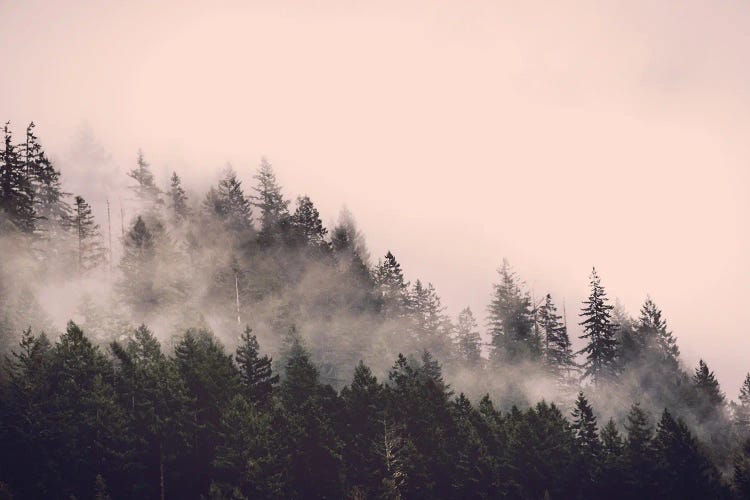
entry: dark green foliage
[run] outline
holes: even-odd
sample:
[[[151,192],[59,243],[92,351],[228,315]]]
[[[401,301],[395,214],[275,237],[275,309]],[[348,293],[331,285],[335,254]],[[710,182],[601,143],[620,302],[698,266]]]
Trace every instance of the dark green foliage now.
[[[544,351],[544,362],[551,372],[559,381],[563,382],[567,379],[570,372],[576,368],[566,325],[561,321],[562,317],[557,314],[557,309],[552,300],[551,295],[547,294],[542,305],[538,309],[538,320],[541,329]]]
[[[584,365],[584,374],[590,377],[596,383],[613,378],[616,372],[616,353],[617,341],[615,336],[616,327],[611,320],[611,311],[614,307],[609,305],[606,293],[594,268],[590,277],[591,292],[580,314],[584,321],[580,323],[584,330],[584,334],[580,337],[586,340],[587,344],[580,353],[586,353],[586,361]]]
[[[377,288],[382,311],[387,317],[396,318],[405,315],[407,310],[409,299],[407,292],[407,284],[404,279],[403,273],[400,265],[391,251],[387,251],[384,260],[380,261],[373,271],[373,279]]]
[[[272,373],[272,360],[268,355],[260,356],[260,348],[256,336],[252,334],[252,331],[248,325],[241,336],[241,342],[237,349],[235,358],[239,368],[240,379],[245,395],[249,401],[255,404],[264,405],[270,401],[274,386],[279,381],[279,376]]]
[[[4,143],[3,148],[0,152],[0,212],[14,227],[23,232],[30,233],[34,231],[36,219],[34,208],[34,195],[31,177],[27,171],[19,154],[17,146],[13,144],[9,123],[4,125]]]
[[[750,372],[746,376],[740,389],[737,403],[733,407],[733,411],[734,423],[742,437],[750,437]]]
[[[693,378],[693,384],[696,391],[696,405],[699,416],[704,419],[714,417],[724,409],[725,401],[725,397],[714,374],[703,360],[699,360],[699,364],[695,371]]]

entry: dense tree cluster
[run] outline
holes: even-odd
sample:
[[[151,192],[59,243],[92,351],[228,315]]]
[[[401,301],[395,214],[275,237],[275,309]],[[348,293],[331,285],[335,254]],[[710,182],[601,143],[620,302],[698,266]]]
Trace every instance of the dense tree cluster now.
[[[217,183],[198,196],[185,189],[176,171],[162,185],[141,151],[129,173],[134,206],[128,219],[121,215],[117,253],[104,240],[93,209],[82,196],[71,197],[62,190],[61,175],[42,150],[31,123],[22,142],[15,143],[7,124],[0,159],[0,312],[0,347],[6,356],[0,382],[1,490],[20,498],[281,498],[703,498],[750,497],[750,374],[735,401],[728,401],[713,372],[702,359],[694,371],[684,367],[677,342],[657,304],[647,297],[636,319],[611,302],[596,270],[591,273],[589,294],[577,318],[583,334],[571,340],[565,306],[546,293],[539,299],[504,260],[489,299],[484,332],[469,307],[451,319],[434,285],[420,279],[408,280],[393,251],[372,264],[362,235],[347,210],[329,229],[309,195],[287,200],[269,160],[262,159],[249,195],[239,173],[227,166]],[[62,285],[78,302],[65,332],[56,332],[38,290]]]

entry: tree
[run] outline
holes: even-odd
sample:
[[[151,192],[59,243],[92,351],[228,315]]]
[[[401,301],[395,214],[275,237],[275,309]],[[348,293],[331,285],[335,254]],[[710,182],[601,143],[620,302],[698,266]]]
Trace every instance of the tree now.
[[[294,213],[291,217],[290,222],[293,235],[293,241],[314,248],[322,248],[326,247],[325,236],[328,230],[324,228],[318,211],[308,196],[300,196],[297,200],[297,207]]]
[[[218,203],[216,207],[218,216],[225,221],[226,227],[233,232],[243,232],[251,229],[253,221],[252,216],[252,206],[244,193],[241,183],[231,165],[227,165],[224,172],[224,177],[219,183],[217,194]]]
[[[469,366],[477,366],[481,358],[481,346],[482,342],[478,328],[478,324],[470,308],[467,307],[459,313],[456,331],[456,346],[458,354],[462,362]]]
[[[602,455],[601,458],[601,469],[597,488],[602,498],[616,499],[625,497],[625,488],[624,465],[623,457],[624,451],[624,442],[613,419],[610,418],[606,425],[602,429],[600,434]]]
[[[405,283],[403,273],[400,265],[391,251],[387,251],[385,259],[380,261],[373,271],[373,278],[380,295],[381,309],[387,317],[396,318],[404,316],[406,313],[408,305],[407,283]]]
[[[260,356],[260,349],[257,339],[248,325],[241,337],[235,358],[239,367],[240,380],[245,393],[249,401],[255,404],[264,405],[269,403],[274,386],[279,381],[279,376],[272,373],[272,360],[268,355]]]
[[[750,373],[748,373],[745,378],[739,392],[738,403],[734,405],[733,412],[734,422],[739,431],[742,436],[750,437]]]
[[[635,403],[631,408],[627,416],[625,427],[627,431],[627,438],[625,442],[624,456],[625,466],[625,476],[627,488],[630,498],[645,498],[653,492],[656,465],[654,461],[652,443],[653,431],[648,422],[648,416],[641,408],[639,403]]]
[[[543,338],[544,348],[544,362],[551,372],[559,381],[563,381],[571,369],[575,368],[575,364],[566,325],[561,321],[562,317],[557,314],[557,308],[553,302],[550,294],[547,294],[542,305],[538,309],[538,317]]]
[[[127,302],[138,312],[145,312],[153,309],[159,301],[154,281],[154,274],[156,262],[156,242],[153,234],[142,217],[138,216],[127,233],[123,242],[123,253],[120,263],[122,274],[117,286]]]
[[[488,310],[488,325],[491,338],[491,359],[497,362],[504,360],[538,359],[541,354],[541,346],[537,337],[533,335],[532,324],[531,302],[528,294],[522,291],[520,282],[505,258],[502,266],[498,271],[500,281],[494,285],[494,290]]]
[[[102,238],[99,226],[95,221],[91,208],[85,200],[80,196],[75,196],[75,209],[72,221],[72,225],[75,229],[77,234],[77,239],[78,269],[81,274],[88,272],[100,266],[106,261],[107,253],[102,243]]]
[[[654,444],[657,460],[657,482],[660,498],[675,498],[690,499],[719,498],[720,492],[718,472],[701,452],[696,441],[683,421],[674,419],[665,408],[657,428]]]
[[[664,364],[669,368],[676,371],[678,367],[679,349],[675,339],[670,331],[668,331],[666,322],[662,317],[662,312],[648,296],[641,309],[636,331],[643,346],[647,351],[652,353],[655,360]]]
[[[138,183],[130,188],[135,192],[138,199],[143,202],[154,203],[158,202],[160,193],[161,193],[155,183],[153,174],[150,165],[145,159],[143,151],[139,149],[137,157],[136,167],[129,171],[127,175]]]
[[[714,374],[708,367],[706,363],[701,359],[698,366],[695,370],[693,378],[693,385],[696,391],[697,398],[696,405],[696,409],[700,418],[704,420],[715,416],[723,411],[726,402],[725,397],[720,388],[719,383]]]
[[[598,476],[597,466],[600,458],[601,448],[597,429],[596,418],[590,405],[582,392],[579,392],[572,414],[573,419],[571,427],[575,433],[576,443],[580,459],[581,486],[585,496],[591,496]]]
[[[426,349],[439,355],[442,359],[446,359],[450,354],[450,335],[452,327],[450,321],[444,313],[444,308],[438,295],[431,283],[424,287],[419,279],[411,289],[409,297],[410,314],[413,324],[412,337],[418,349]]]
[[[615,375],[616,367],[616,352],[617,342],[615,336],[617,327],[612,323],[610,311],[614,308],[608,302],[607,295],[594,268],[590,277],[591,292],[581,311],[580,316],[585,319],[580,323],[584,330],[584,334],[579,338],[586,339],[587,344],[580,352],[586,354],[586,361],[584,365],[584,376],[590,376],[596,384],[603,380],[610,379]]]
[[[188,216],[189,212],[187,204],[187,196],[182,186],[180,177],[174,171],[170,179],[170,186],[168,194],[169,198],[169,208],[171,209],[173,218],[177,222],[181,222]]]
[[[733,486],[738,498],[746,499],[750,498],[750,438],[746,438],[742,443],[740,449],[736,452],[733,463]]]
[[[253,188],[256,194],[252,197],[253,205],[260,209],[261,213],[261,239],[267,240],[268,242],[273,241],[273,234],[277,229],[282,220],[288,217],[288,208],[289,201],[284,199],[282,194],[281,187],[278,183],[272,167],[269,161],[262,156],[259,168],[254,178],[258,182]]]
[[[4,148],[0,153],[0,213],[4,213],[11,224],[20,231],[30,234],[34,231],[36,219],[34,208],[34,195],[31,179],[23,165],[16,147],[12,141],[12,134],[9,127],[9,121],[4,126]]]

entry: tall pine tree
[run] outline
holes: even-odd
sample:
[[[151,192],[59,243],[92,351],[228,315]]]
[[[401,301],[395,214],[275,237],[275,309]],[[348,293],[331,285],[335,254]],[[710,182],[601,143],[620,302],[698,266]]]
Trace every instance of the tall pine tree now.
[[[609,304],[605,290],[594,268],[590,277],[591,292],[582,309],[580,315],[584,319],[580,324],[585,331],[580,338],[587,340],[587,344],[580,352],[586,354],[586,360],[584,364],[584,375],[590,377],[595,383],[612,378],[616,372],[616,325],[612,324],[611,313],[613,306]]]

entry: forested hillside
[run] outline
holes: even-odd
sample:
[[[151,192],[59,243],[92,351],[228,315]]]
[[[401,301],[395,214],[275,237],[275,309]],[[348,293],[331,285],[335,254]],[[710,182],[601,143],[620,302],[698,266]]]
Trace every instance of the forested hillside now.
[[[249,186],[228,166],[217,184],[189,194],[176,171],[165,185],[159,185],[144,153],[138,153],[128,174],[138,213],[121,221],[114,212],[96,215],[85,199],[102,193],[64,193],[61,174],[42,147],[32,123],[18,139],[6,123],[0,155],[0,347],[4,356],[0,387],[0,497],[29,498],[750,498],[750,374],[728,399],[707,363],[685,367],[677,342],[657,304],[647,297],[635,317],[615,306],[594,268],[586,302],[566,309],[551,294],[535,295],[503,260],[485,312],[464,308],[455,319],[448,316],[435,287],[419,278],[409,282],[394,253],[372,259],[352,215],[344,210],[335,226],[326,228],[312,200],[304,194],[291,200],[279,184],[269,161],[262,159]],[[575,322],[583,331],[575,349],[567,328]],[[60,331],[60,311],[71,321]]]

